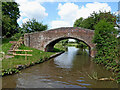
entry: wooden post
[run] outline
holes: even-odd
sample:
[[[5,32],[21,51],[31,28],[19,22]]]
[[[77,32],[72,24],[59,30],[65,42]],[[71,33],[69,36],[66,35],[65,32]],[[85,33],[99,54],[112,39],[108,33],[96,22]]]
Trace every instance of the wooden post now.
[[[25,59],[27,62],[27,51],[25,51]]]
[[[15,50],[14,52],[13,50],[13,55],[16,54]]]
[[[16,55],[25,56],[25,60],[27,61],[27,56],[32,56],[32,54],[27,54],[27,52],[32,52],[34,50],[21,50],[17,49],[19,50],[15,49],[17,50],[8,50],[12,52],[13,52],[14,57]],[[17,51],[24,51],[26,53],[24,54],[16,54]]]

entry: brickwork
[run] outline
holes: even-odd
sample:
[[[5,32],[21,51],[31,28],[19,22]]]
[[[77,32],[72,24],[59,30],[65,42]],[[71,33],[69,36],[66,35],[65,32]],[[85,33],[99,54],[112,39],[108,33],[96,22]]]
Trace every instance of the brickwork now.
[[[94,53],[92,49],[91,51],[91,48],[94,48],[95,46],[92,42],[93,37],[94,35],[94,31],[92,30],[85,29],[77,27],[65,27],[61,28],[53,29],[50,30],[38,32],[28,33],[27,32],[24,36],[24,44],[27,46],[41,50],[46,51],[52,51],[55,44],[61,40],[70,38],[75,39],[82,41],[87,44],[90,48],[90,49],[92,55],[90,56],[94,56]]]

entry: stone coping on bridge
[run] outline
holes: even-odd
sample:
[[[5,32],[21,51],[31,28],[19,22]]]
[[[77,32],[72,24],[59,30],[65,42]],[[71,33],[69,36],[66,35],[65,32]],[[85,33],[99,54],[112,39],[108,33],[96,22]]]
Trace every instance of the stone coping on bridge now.
[[[75,30],[81,29],[87,31],[93,32],[94,34],[94,30],[84,28],[78,27],[59,27],[61,28],[56,28],[43,31],[37,31],[29,33],[24,33],[27,34],[32,34],[41,32],[45,33],[44,32],[57,30],[62,29],[60,30],[65,29],[69,29],[67,30],[71,29],[69,30],[74,29],[74,30],[77,29]]]

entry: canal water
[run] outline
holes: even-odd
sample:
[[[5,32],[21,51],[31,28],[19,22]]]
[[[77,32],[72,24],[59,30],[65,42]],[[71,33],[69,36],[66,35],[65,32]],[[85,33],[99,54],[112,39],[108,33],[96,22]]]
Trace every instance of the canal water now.
[[[106,77],[108,78],[113,77],[114,74],[112,72],[105,70],[106,69],[102,66],[98,65],[93,62],[92,63],[92,58],[89,56],[88,51],[84,51],[78,48],[72,47],[68,47],[68,51],[67,51],[59,56],[43,63],[36,65],[21,71],[21,73],[3,77],[2,80],[2,84],[3,88],[116,88],[120,87],[115,81],[99,81],[89,78],[97,73],[98,78],[102,77]]]

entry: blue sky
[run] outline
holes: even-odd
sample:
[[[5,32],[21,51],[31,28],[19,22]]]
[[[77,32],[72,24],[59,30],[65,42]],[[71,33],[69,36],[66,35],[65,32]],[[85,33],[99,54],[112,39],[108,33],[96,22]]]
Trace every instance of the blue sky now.
[[[20,4],[19,9],[20,7],[20,12],[21,16],[18,20],[19,25],[22,25],[20,24],[24,23],[30,19],[34,18],[38,20],[39,22],[43,22],[43,24],[47,24],[48,25],[48,29],[56,28],[61,27],[69,27],[73,26],[74,21],[79,18],[81,17],[86,18],[94,11],[99,12],[97,11],[102,10],[111,11],[113,13],[117,11],[118,9],[118,2],[98,2],[94,0],[96,2],[63,2],[65,1],[61,2],[56,2],[53,0],[51,1],[53,2],[41,2],[41,0],[16,0],[16,2],[18,2]]]

